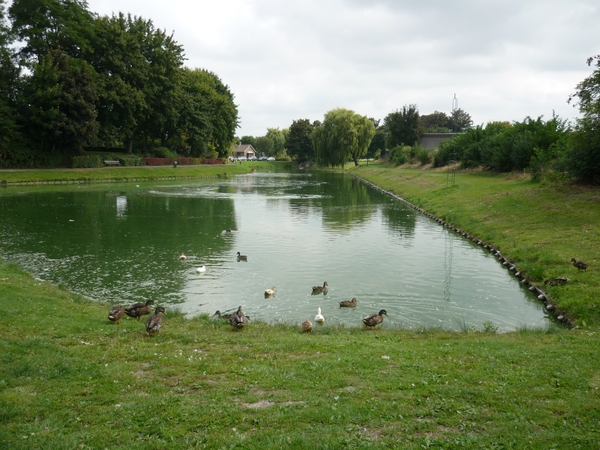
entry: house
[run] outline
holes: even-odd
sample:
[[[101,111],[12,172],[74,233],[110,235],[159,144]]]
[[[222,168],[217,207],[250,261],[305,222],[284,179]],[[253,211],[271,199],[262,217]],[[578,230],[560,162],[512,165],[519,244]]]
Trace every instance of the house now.
[[[418,143],[425,149],[439,148],[439,145],[443,142],[451,139],[455,136],[462,134],[463,133],[423,133],[420,137]]]
[[[233,156],[237,158],[241,157],[245,157],[246,159],[250,157],[256,156],[256,152],[252,145],[248,144],[238,144],[233,150]]]

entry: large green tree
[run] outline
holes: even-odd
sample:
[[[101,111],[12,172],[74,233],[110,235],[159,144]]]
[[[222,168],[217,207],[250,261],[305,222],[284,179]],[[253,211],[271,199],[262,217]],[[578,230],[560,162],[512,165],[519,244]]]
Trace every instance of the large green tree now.
[[[384,120],[384,128],[388,131],[387,140],[387,148],[392,148],[403,145],[412,146],[419,141],[420,133],[420,118],[417,106],[413,104],[403,106],[401,110],[397,110],[387,115]]]
[[[449,118],[444,112],[434,111],[436,112],[426,115],[421,115],[420,120],[421,126],[425,132],[433,133],[434,132],[449,132]]]
[[[311,138],[314,128],[313,124],[307,119],[294,120],[289,129],[289,133],[286,140],[286,149],[289,156],[299,161],[307,161],[311,160],[316,156]]]
[[[356,166],[360,157],[366,154],[368,147],[375,133],[375,128],[373,121],[350,110],[342,108],[337,108],[325,114],[323,124],[315,128],[312,135],[313,144],[316,150],[317,161],[320,165],[329,166],[343,166],[349,158],[353,159]]]
[[[286,141],[285,132],[277,128],[268,128],[266,136],[273,142],[273,147],[270,154],[277,156],[283,156],[285,153],[285,145]]]
[[[461,133],[467,130],[472,127],[473,122],[470,114],[459,108],[453,110],[449,118],[448,126],[452,132],[457,133]]]
[[[587,59],[588,66],[595,66],[594,72],[577,85],[574,93],[569,97],[569,102],[575,102],[583,116],[577,122],[577,126],[571,141],[567,159],[572,172],[575,177],[587,183],[600,184],[600,54]]]

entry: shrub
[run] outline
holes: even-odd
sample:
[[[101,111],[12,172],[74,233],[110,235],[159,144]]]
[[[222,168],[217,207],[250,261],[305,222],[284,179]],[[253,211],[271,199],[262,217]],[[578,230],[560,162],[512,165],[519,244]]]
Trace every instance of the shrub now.
[[[417,157],[421,164],[422,165],[429,164],[432,160],[432,155],[430,150],[422,148],[420,148],[417,152]]]
[[[95,168],[103,166],[103,160],[101,156],[97,155],[84,155],[82,156],[76,156],[72,157],[72,161],[71,164],[73,168]]]

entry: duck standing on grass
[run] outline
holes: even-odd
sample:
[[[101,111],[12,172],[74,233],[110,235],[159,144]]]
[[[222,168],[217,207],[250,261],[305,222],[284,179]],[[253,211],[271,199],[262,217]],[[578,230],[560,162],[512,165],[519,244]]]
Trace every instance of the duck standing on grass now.
[[[306,320],[302,322],[302,331],[305,333],[311,332],[313,328],[312,322],[310,320]]]
[[[574,264],[572,265],[578,269],[578,271],[586,271],[586,270],[588,266],[585,262],[581,261],[577,261],[574,257],[573,259],[572,257],[571,262]]]
[[[120,320],[125,314],[125,308],[122,306],[113,306],[109,312],[108,317],[109,320],[118,324],[120,324]]]
[[[562,285],[566,285],[570,280],[569,278],[561,277],[556,277],[558,278],[549,279],[545,281],[546,286],[547,285],[555,286]]]
[[[383,310],[380,310],[378,314],[372,314],[362,319],[363,323],[367,326],[374,330],[377,326],[383,322],[383,315],[387,316],[387,314],[386,310],[382,309]]]
[[[238,310],[230,316],[229,320],[231,325],[236,329],[242,329],[246,324],[248,320],[248,319],[244,314],[242,310],[242,306],[239,306]]]
[[[124,313],[133,318],[135,318],[139,321],[141,316],[147,315],[152,313],[152,306],[155,302],[152,300],[148,300],[145,304],[138,302],[126,308]]]
[[[164,307],[159,306],[155,310],[155,314],[149,317],[146,323],[146,330],[149,335],[159,334],[164,321],[164,315],[166,315],[166,311]]]

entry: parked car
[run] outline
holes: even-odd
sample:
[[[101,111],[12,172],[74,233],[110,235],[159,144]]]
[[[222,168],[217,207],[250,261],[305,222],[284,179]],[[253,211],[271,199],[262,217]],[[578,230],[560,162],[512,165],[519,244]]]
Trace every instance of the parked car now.
[[[268,158],[266,156],[262,156],[258,158],[260,159],[258,160],[262,161],[266,161]]]
[[[270,156],[272,157],[268,157],[267,160],[268,161],[275,161],[276,159],[277,158]]]
[[[246,157],[242,156],[241,156],[236,159],[239,161],[246,161]]]
[[[246,159],[249,161],[257,161],[257,157],[255,156],[251,156]]]

